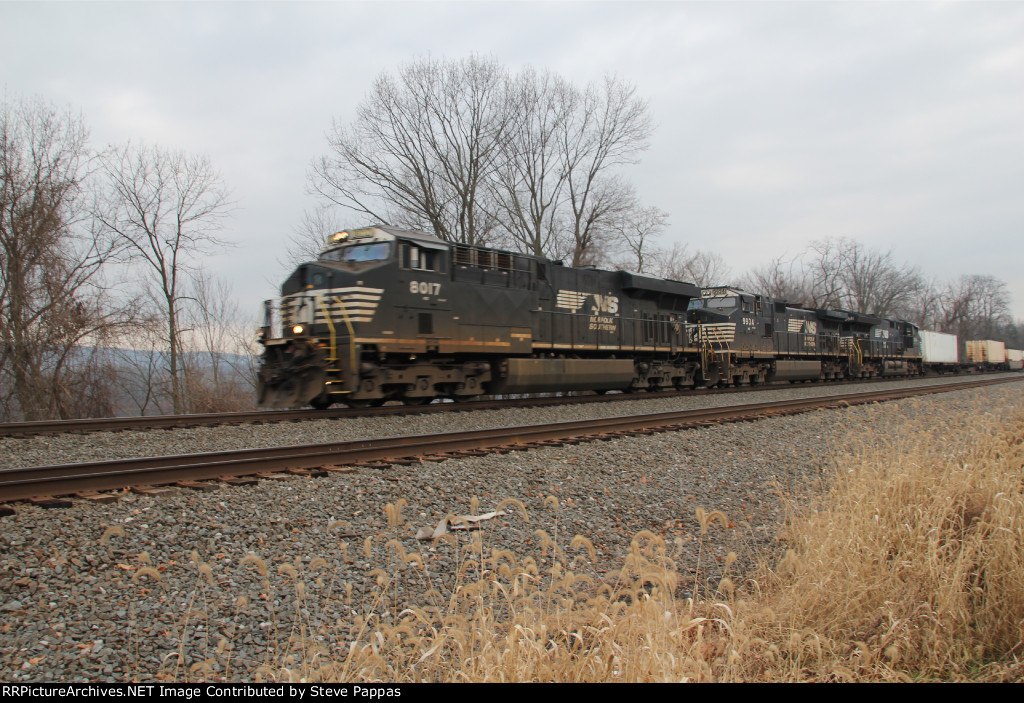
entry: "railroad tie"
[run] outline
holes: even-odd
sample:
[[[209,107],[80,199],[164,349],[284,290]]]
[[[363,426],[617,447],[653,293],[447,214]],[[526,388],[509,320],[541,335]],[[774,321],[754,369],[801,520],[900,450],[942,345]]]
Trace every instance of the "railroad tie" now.
[[[332,473],[354,473],[358,470],[355,466],[345,465],[326,465],[320,467],[321,470]]]
[[[236,486],[250,486],[258,484],[258,478],[250,477],[223,476],[216,479],[220,482]]]
[[[108,504],[116,502],[118,499],[118,495],[113,493],[103,493],[93,492],[79,492],[74,494],[75,498],[101,504]]]
[[[326,471],[321,468],[290,468],[285,471],[292,475],[308,477],[324,477],[328,475]]]
[[[174,486],[181,488],[203,492],[209,492],[217,490],[219,488],[215,483],[201,481],[183,480],[175,483]]]
[[[145,486],[133,486],[130,490],[135,493],[152,497],[157,497],[175,494],[179,492],[179,489],[173,486],[155,486],[147,485]]]

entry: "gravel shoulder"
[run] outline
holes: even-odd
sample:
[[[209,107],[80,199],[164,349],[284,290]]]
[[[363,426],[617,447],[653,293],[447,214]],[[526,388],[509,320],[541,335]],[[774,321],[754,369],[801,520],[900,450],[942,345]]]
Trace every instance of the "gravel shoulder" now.
[[[5,681],[253,680],[261,666],[281,667],[301,656],[310,641],[344,647],[346,628],[373,610],[385,619],[407,604],[444,603],[467,561],[466,543],[479,537],[485,546],[535,558],[542,571],[553,564],[553,545],[561,548],[569,568],[599,580],[620,566],[635,533],[646,529],[664,538],[682,576],[681,597],[719,581],[728,551],[739,555],[729,572],[740,581],[758,559],[781,549],[776,535],[790,505],[805,503],[826,486],[834,455],[863,433],[889,431],[903,419],[916,418],[948,428],[951,443],[956,441],[957,419],[976,412],[1007,413],[1024,407],[1024,383],[888,403],[601,442],[329,475],[325,478],[293,478],[207,492],[184,491],[158,498],[128,494],[112,505],[80,503],[60,512],[20,505],[16,515],[0,519],[0,678]],[[174,435],[175,451],[210,451],[204,435],[233,430],[250,435],[251,446],[328,440],[377,432],[406,434],[452,429],[452,418],[428,417],[197,430],[115,435],[139,453],[148,434]],[[435,542],[415,540],[416,528],[435,525],[443,516],[486,513],[511,497],[524,505],[486,522],[480,532]],[[566,408],[507,411],[490,419],[458,414],[459,423],[530,424],[582,418],[598,408],[577,406],[570,419]],[[652,402],[665,409],[746,402],[743,394]],[[704,536],[695,516],[697,508],[724,511],[728,525],[712,524]],[[43,455],[11,454],[10,443],[45,444],[52,457],[56,438],[5,441],[5,457]],[[569,545],[576,534],[591,540],[595,553]],[[305,424],[325,424],[323,440],[304,433]],[[382,598],[375,587],[381,574],[392,584]],[[829,393],[829,386],[800,387],[807,394]],[[419,553],[423,567],[402,557]],[[195,449],[186,448],[184,437],[192,433]]]

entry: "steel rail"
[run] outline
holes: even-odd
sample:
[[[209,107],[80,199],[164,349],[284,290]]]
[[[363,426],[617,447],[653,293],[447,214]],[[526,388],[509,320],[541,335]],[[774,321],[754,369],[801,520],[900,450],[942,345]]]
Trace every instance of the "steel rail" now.
[[[786,386],[780,385],[762,385],[731,388],[694,389],[596,395],[504,399],[500,400],[484,399],[461,402],[442,402],[423,405],[392,405],[364,408],[339,408],[320,410],[311,409],[194,414],[37,421],[0,423],[0,436],[19,437],[52,434],[89,433],[107,431],[137,431],[223,425],[257,424],[365,417],[410,415],[497,409],[637,400],[705,394],[777,389]]]
[[[544,442],[586,441],[639,432],[669,430],[783,414],[793,414],[821,408],[850,406],[1024,380],[1018,377],[867,392],[680,411],[538,425],[519,426],[430,435],[407,436],[373,440],[359,440],[263,449],[253,449],[0,470],[0,502],[26,499],[42,495],[57,496],[130,487],[243,476],[288,469],[317,468],[442,456],[458,451],[526,448]]]
[[[418,406],[392,405],[364,409],[344,408],[238,412],[53,420],[0,423],[0,437],[22,437],[52,434],[90,433],[108,431],[138,431],[224,425],[257,424],[366,417],[420,414],[559,405],[640,400],[697,395],[776,390],[791,387],[788,383],[721,388],[708,388],[597,395],[505,399],[501,400],[485,399],[456,403],[444,402]],[[923,379],[919,377],[892,377],[821,382],[831,387],[855,384]]]

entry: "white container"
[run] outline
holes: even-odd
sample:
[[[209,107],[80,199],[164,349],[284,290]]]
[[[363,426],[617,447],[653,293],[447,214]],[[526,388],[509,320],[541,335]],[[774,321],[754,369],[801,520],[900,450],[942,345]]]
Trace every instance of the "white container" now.
[[[1006,362],[1006,356],[1005,343],[992,340],[969,340],[967,343],[967,361],[970,363],[981,363],[1002,364]]]
[[[1006,354],[1007,360],[1010,370],[1020,370],[1024,369],[1024,350],[1006,349]]]
[[[959,360],[958,355],[958,344],[956,335],[924,330],[920,330],[921,347],[924,364],[957,364]]]

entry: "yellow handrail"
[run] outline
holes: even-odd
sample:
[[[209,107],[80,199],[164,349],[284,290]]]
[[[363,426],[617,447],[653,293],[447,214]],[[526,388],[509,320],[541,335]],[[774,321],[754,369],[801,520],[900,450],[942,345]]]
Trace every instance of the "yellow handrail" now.
[[[315,298],[324,314],[326,322],[330,331],[330,354],[328,361],[332,362],[337,360],[336,351],[336,334],[332,319],[328,308],[325,304],[322,297],[318,296]]]
[[[357,368],[355,348],[355,338],[354,329],[348,315],[344,301],[340,297],[336,297],[349,333],[350,357],[350,362],[351,366],[350,371],[353,380],[358,380],[357,375]]]

